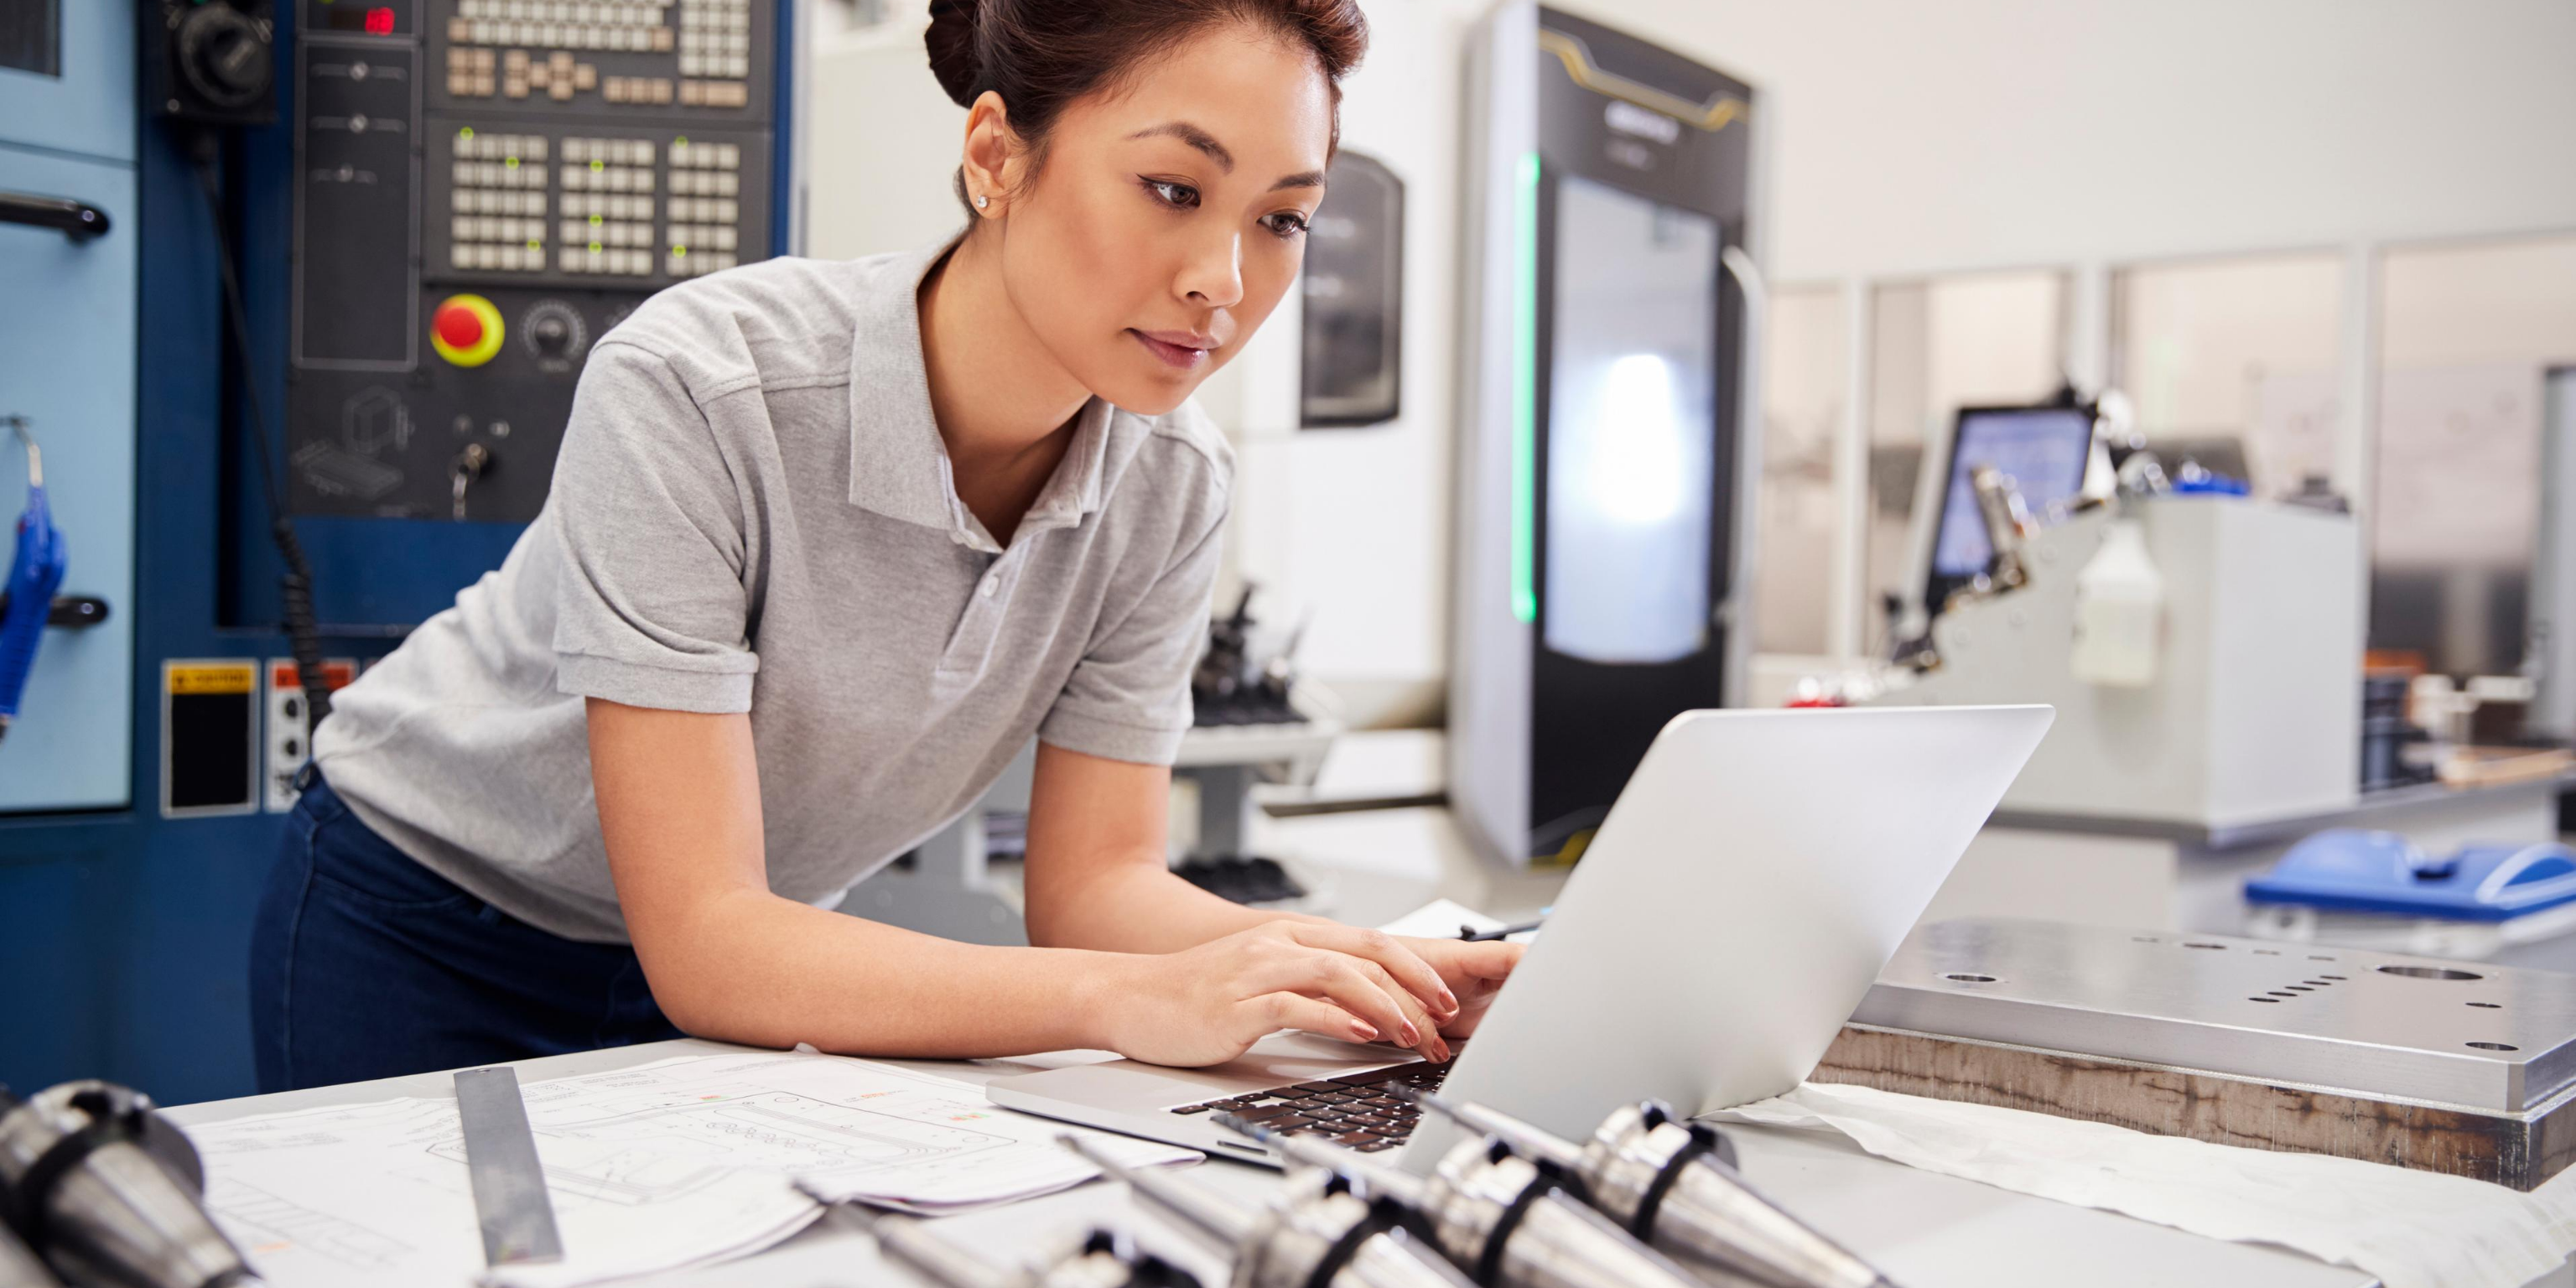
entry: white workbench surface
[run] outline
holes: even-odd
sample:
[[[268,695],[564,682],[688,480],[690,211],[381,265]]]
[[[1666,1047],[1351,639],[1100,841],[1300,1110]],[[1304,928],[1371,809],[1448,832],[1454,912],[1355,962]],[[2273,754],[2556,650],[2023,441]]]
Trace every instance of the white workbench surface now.
[[[2220,1242],[2112,1214],[2037,1199],[1880,1160],[1833,1136],[1729,1126],[1745,1172],[1785,1205],[1910,1288],[2023,1288],[2263,1285],[2267,1288],[2369,1288],[2375,1278],[2274,1248]],[[1132,1204],[1123,1186],[1095,1183],[1062,1193],[935,1222],[944,1232],[991,1257],[1032,1257],[1098,1222],[1133,1231],[1140,1243],[1194,1269],[1211,1285],[1225,1283],[1224,1266]],[[852,1288],[859,1285],[912,1283],[903,1273],[881,1266],[847,1214],[835,1214],[810,1231],[766,1254],[734,1263],[653,1278],[658,1288]],[[449,1096],[452,1080],[443,1072],[187,1106],[168,1111],[183,1127],[257,1114],[409,1096]],[[605,1071],[678,1055],[720,1053],[741,1048],[689,1040],[530,1060],[516,1065],[522,1082]],[[1195,1179],[1257,1199],[1277,1184],[1278,1174],[1246,1164],[1216,1159],[1191,1170]],[[895,1062],[973,1081],[1096,1056],[1072,1053],[1023,1061]]]

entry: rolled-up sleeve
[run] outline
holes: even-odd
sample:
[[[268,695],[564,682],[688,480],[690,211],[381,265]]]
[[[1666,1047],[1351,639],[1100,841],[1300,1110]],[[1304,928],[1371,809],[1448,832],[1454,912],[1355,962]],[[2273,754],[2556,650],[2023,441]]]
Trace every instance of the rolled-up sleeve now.
[[[1211,595],[1219,566],[1225,505],[1220,494],[1194,538],[1186,541],[1133,607],[1096,639],[1071,674],[1040,727],[1039,738],[1055,746],[1105,758],[1145,764],[1171,764],[1193,719],[1189,679],[1205,644]]]
[[[559,457],[547,508],[564,554],[553,637],[558,691],[636,706],[705,713],[748,712],[758,659],[748,640],[747,547],[742,498],[705,412],[667,361],[634,345],[609,342],[596,347],[585,366]]]

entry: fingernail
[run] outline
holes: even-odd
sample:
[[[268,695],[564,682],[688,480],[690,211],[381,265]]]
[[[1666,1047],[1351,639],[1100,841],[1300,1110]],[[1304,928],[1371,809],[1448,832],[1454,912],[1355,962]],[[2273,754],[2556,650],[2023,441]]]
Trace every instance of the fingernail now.
[[[1409,1021],[1404,1021],[1400,1030],[1403,1043],[1408,1046],[1416,1045],[1420,1040],[1419,1033],[1416,1027]]]
[[[1351,1026],[1353,1032],[1359,1040],[1364,1042],[1375,1041],[1379,1035],[1378,1030],[1372,1026],[1362,1022],[1354,1021]]]
[[[1460,1005],[1452,992],[1444,988],[1440,995],[1440,1001],[1447,1010],[1454,1012],[1458,1010]]]

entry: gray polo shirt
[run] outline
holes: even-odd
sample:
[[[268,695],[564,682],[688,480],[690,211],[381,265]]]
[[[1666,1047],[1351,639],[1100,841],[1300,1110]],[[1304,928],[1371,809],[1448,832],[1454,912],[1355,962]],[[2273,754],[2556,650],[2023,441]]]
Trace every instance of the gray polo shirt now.
[[[1232,466],[1224,441],[1194,406],[1147,418],[1093,400],[1082,412],[1065,458],[1004,550],[959,499],[930,406],[918,322],[917,285],[946,246],[846,263],[779,259],[695,280],[657,294],[594,346],[581,379],[547,505],[504,561],[338,697],[314,744],[323,772],[360,818],[422,864],[515,917],[563,936],[605,943],[625,940],[591,789],[584,698],[692,712],[748,712],[758,764],[771,890],[821,905],[959,816],[1032,736],[1075,751],[1134,762],[1168,763],[1190,718],[1187,678],[1203,640]]]

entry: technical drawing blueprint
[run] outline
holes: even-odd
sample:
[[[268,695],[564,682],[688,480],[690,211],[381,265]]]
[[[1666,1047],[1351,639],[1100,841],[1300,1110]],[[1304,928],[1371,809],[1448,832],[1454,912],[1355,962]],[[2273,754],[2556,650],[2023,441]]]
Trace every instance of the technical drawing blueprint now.
[[[522,1091],[567,1253],[561,1265],[508,1267],[487,1281],[537,1288],[559,1288],[745,1254],[790,1236],[820,1213],[819,1202],[859,1200],[936,1214],[1057,1190],[1095,1176],[1095,1169],[1053,1143],[1063,1126],[991,1107],[973,1085],[865,1061],[790,1052],[686,1057],[607,1073],[526,1084]],[[485,1277],[454,1101],[414,1098],[225,1121],[190,1130],[208,1168],[210,1206],[271,1285],[462,1285]],[[1118,1137],[1099,1137],[1134,1164],[1189,1161],[1193,1152]]]

